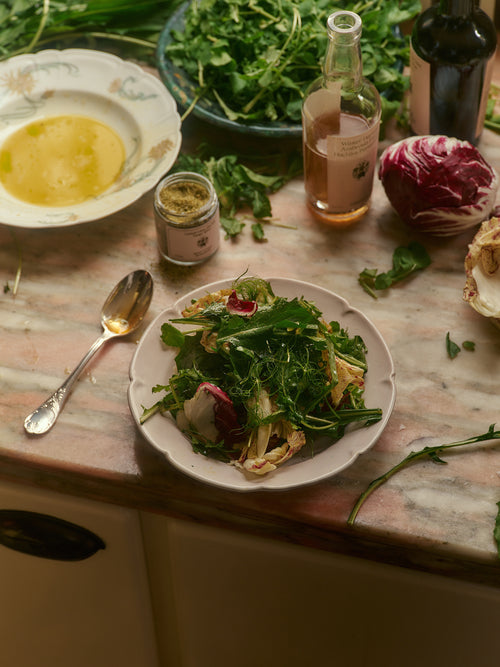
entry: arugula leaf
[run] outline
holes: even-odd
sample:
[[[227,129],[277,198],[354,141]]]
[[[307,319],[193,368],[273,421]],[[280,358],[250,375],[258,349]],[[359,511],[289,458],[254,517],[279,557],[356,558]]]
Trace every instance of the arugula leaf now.
[[[177,347],[181,347],[184,343],[185,338],[184,334],[175,327],[168,323],[164,323],[161,327],[161,338],[164,343],[168,346]]]
[[[446,338],[446,347],[448,355],[450,359],[454,359],[458,354],[460,351],[460,347],[454,342],[450,339],[450,335],[447,331]]]
[[[460,346],[458,344],[451,340],[449,332],[446,335],[446,345],[447,353],[450,359],[454,359],[458,355],[461,350]],[[462,341],[462,348],[469,351],[475,351],[475,343],[471,341]]]
[[[403,280],[418,270],[425,268],[430,265],[431,260],[425,248],[419,242],[410,242],[407,247],[402,246],[395,249],[393,256],[392,269],[383,273],[379,273],[377,269],[369,269],[365,268],[359,275],[358,282],[368,294],[374,298],[378,298],[374,290],[381,290],[386,289]]]

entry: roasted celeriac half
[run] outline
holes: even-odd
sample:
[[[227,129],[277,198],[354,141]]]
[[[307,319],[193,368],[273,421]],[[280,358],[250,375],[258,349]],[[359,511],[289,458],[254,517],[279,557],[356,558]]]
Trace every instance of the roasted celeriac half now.
[[[269,473],[288,460],[308,442],[314,455],[314,443],[319,436],[326,436],[330,443],[341,438],[348,424],[367,425],[381,420],[382,410],[365,408],[363,396],[367,368],[365,344],[359,336],[350,337],[338,322],[326,323],[316,305],[302,298],[288,299],[274,295],[270,283],[257,277],[236,280],[231,288],[208,294],[185,309],[182,317],[164,323],[161,328],[161,337],[166,346],[179,348],[175,359],[177,370],[166,385],[153,386],[153,392],[163,392],[163,397],[151,407],[144,409],[141,423],[158,412],[176,420],[177,425],[188,437],[195,452],[223,460],[244,472],[260,475]],[[182,324],[182,331],[173,324]]]
[[[500,327],[500,219],[493,217],[483,223],[470,244],[465,260],[466,283],[463,294],[464,299],[480,314],[491,319],[494,324]]]

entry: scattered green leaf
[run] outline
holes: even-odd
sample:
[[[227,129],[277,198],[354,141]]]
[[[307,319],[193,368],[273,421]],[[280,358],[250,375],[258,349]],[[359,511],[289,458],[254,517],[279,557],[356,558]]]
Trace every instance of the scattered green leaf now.
[[[458,354],[460,351],[460,347],[455,342],[451,340],[449,332],[447,332],[446,337],[446,347],[447,353],[450,359],[454,359]]]
[[[377,269],[369,269],[365,268],[359,275],[358,280],[363,289],[374,298],[377,298],[376,290],[384,290],[401,281],[417,271],[427,267],[431,262],[429,255],[423,246],[419,243],[414,241],[409,243],[407,247],[402,246],[397,248],[393,254],[392,269],[386,272],[379,273]]]
[[[475,349],[475,343],[472,341],[465,340],[467,341],[463,341],[462,345],[463,349],[467,350],[468,351],[474,351]]]

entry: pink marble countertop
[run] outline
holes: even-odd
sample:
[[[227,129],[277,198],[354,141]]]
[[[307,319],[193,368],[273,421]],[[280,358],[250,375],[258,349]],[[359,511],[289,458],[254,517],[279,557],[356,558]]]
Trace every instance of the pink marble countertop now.
[[[209,261],[195,268],[178,268],[161,261],[156,246],[151,192],[123,211],[99,221],[65,228],[32,230],[0,226],[0,283],[12,287],[18,264],[18,248],[22,256],[22,275],[17,294],[2,289],[0,296],[0,477],[95,499],[399,565],[500,586],[500,562],[492,535],[500,492],[500,448],[497,443],[456,450],[446,456],[447,466],[425,461],[405,469],[376,491],[362,508],[353,528],[345,523],[355,500],[370,482],[414,450],[459,440],[485,432],[499,416],[500,332],[463,302],[464,258],[474,230],[445,241],[419,236],[405,227],[393,211],[377,179],[370,211],[358,224],[340,231],[316,222],[306,210],[302,180],[296,179],[272,196],[273,218],[294,228],[266,225],[267,243],[253,241],[249,223],[237,241],[222,240],[220,251]],[[110,289],[123,275],[137,268],[149,269],[155,281],[155,292],[146,324],[183,293],[212,281],[244,273],[298,278],[337,292],[371,319],[387,342],[395,362],[397,394],[394,410],[385,430],[375,446],[344,471],[319,483],[288,491],[236,493],[199,483],[177,471],[138,433],[127,404],[128,368],[142,330],[134,338],[111,342],[96,356],[78,383],[55,428],[43,437],[31,438],[24,433],[23,418],[59,385],[100,333],[99,310]],[[432,258],[431,267],[374,299],[362,290],[356,277],[365,267],[390,269],[393,249],[414,239],[424,244]],[[480,148],[486,158],[500,170],[500,138],[486,130]],[[475,352],[462,351],[453,361],[446,355],[446,332],[456,341],[473,340]]]

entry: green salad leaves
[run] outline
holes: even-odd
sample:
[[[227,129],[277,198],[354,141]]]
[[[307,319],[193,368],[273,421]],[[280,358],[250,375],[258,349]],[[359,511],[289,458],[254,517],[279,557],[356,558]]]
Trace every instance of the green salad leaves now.
[[[359,336],[350,337],[337,321],[327,324],[314,304],[301,298],[288,299],[274,295],[268,282],[255,278],[237,280],[233,289],[207,296],[184,311],[183,317],[162,324],[162,342],[179,350],[175,359],[177,369],[168,384],[155,386],[152,391],[165,393],[163,398],[143,413],[143,422],[156,412],[169,412],[179,422],[179,412],[191,415],[186,430],[196,451],[230,461],[236,459],[249,471],[260,473],[260,466],[267,466],[266,472],[286,455],[286,459],[307,441],[311,443],[319,436],[327,436],[329,444],[343,435],[348,424],[358,422],[369,424],[381,420],[382,410],[365,408],[363,397],[366,347]],[[207,399],[201,405],[200,386],[215,396],[215,410],[227,413],[224,423],[214,438],[207,437],[203,425],[196,424],[197,412],[206,411]],[[230,418],[237,421],[240,427],[227,429]],[[242,314],[241,307],[254,309],[251,315]],[[173,325],[181,323],[190,328],[186,332]]]

